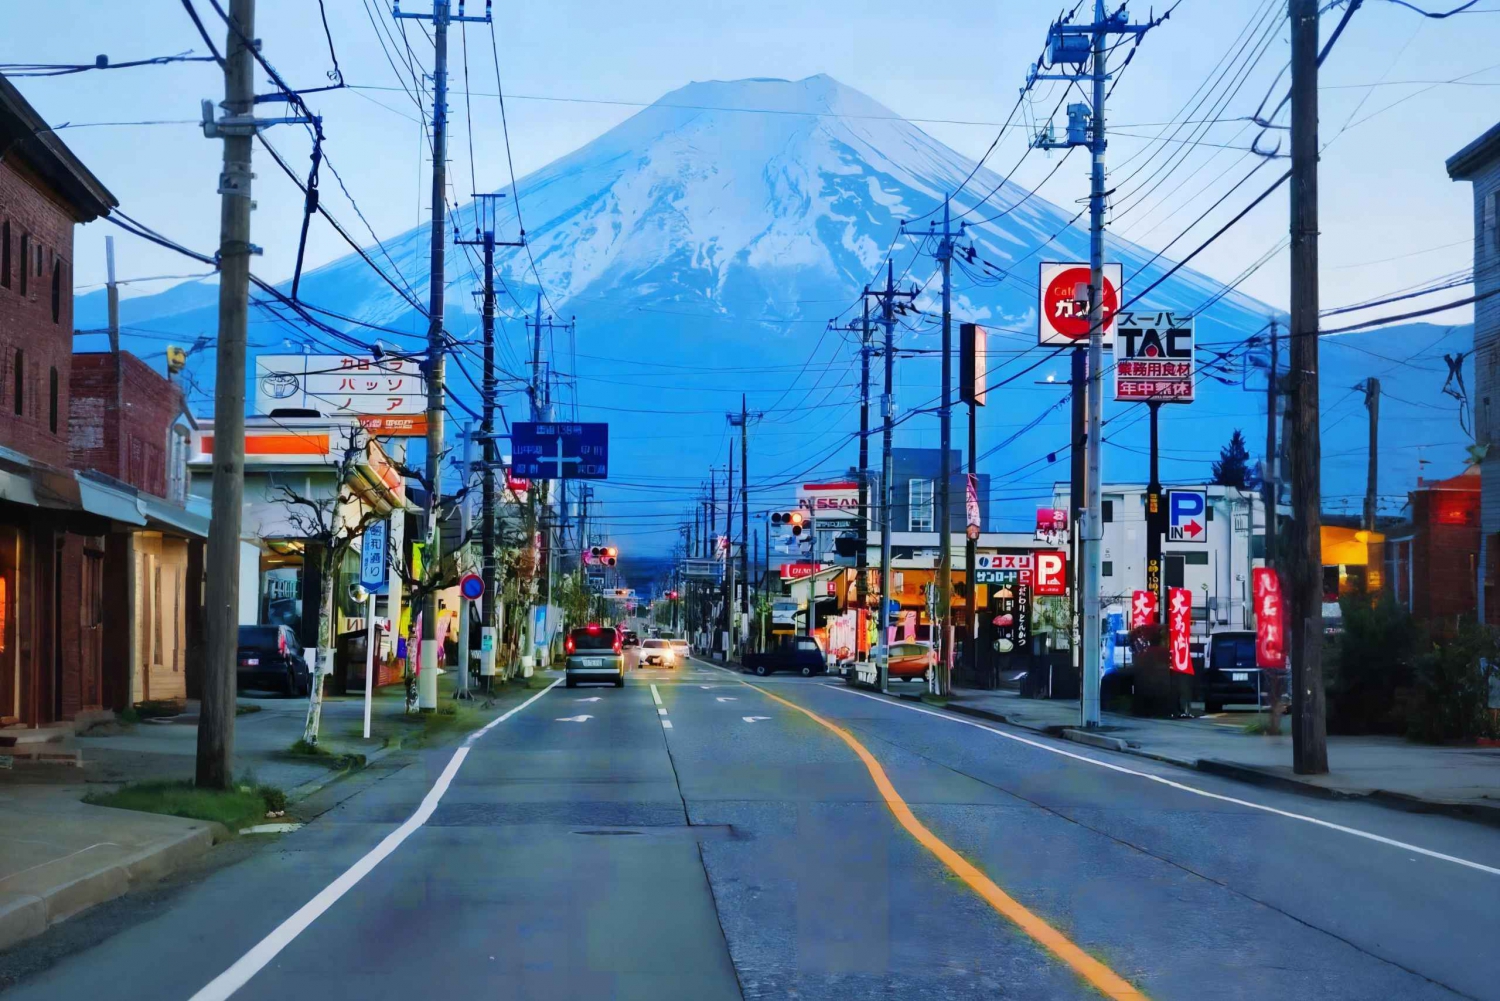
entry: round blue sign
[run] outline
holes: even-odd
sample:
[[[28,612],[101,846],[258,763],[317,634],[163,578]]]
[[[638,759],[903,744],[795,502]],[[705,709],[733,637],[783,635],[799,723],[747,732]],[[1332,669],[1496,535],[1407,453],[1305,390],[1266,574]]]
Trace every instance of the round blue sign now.
[[[463,597],[470,600],[476,600],[483,596],[484,588],[482,579],[479,575],[471,573],[463,576],[459,583],[460,592]]]

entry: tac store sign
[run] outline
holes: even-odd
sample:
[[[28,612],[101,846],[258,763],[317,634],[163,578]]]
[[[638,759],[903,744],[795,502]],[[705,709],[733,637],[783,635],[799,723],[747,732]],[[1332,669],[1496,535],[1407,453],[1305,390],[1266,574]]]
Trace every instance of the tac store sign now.
[[[1192,317],[1177,317],[1173,312],[1122,312],[1116,318],[1115,399],[1126,402],[1193,403],[1196,383],[1194,329]]]
[[[1088,264],[1044,262],[1040,265],[1039,344],[1045,346],[1087,346],[1089,333],[1087,290],[1092,277]],[[1112,350],[1116,337],[1116,314],[1119,308],[1123,284],[1121,264],[1104,264],[1104,282],[1102,308],[1104,318],[1103,349]]]
[[[1262,567],[1252,570],[1252,590],[1255,610],[1257,638],[1256,649],[1257,666],[1263,668],[1281,669],[1285,667],[1284,598],[1276,570]]]

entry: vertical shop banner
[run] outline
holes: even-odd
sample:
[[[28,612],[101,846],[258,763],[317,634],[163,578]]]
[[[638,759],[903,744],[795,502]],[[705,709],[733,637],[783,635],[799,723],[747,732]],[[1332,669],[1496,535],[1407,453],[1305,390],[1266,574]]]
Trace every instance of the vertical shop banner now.
[[[995,630],[995,650],[999,653],[1026,652],[1031,638],[1030,627],[1032,587],[1028,582],[1013,581],[994,585],[992,592],[992,624]]]
[[[1278,576],[1275,570],[1263,567],[1252,570],[1252,586],[1256,620],[1256,651],[1257,667],[1280,669],[1285,668],[1284,613],[1283,596]]]
[[[1172,671],[1188,674],[1193,674],[1190,646],[1192,599],[1191,591],[1186,588],[1169,588],[1168,607],[1170,666]]]
[[[973,474],[966,474],[966,537],[973,540],[978,540],[981,530],[981,516],[978,495],[977,476]]]
[[[1147,590],[1135,590],[1132,597],[1131,612],[1131,629],[1138,629],[1144,626],[1155,624],[1159,621],[1158,616],[1158,607],[1159,601],[1157,593]]]

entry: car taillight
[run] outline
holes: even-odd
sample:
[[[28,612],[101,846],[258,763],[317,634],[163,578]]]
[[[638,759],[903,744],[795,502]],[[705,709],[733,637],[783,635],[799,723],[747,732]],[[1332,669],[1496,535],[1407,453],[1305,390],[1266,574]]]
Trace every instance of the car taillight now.
[[[565,652],[569,654],[575,652],[576,645],[572,636],[567,636],[565,639]]]
[[[617,639],[613,645],[613,652],[617,654],[622,653],[622,646],[621,641]]]

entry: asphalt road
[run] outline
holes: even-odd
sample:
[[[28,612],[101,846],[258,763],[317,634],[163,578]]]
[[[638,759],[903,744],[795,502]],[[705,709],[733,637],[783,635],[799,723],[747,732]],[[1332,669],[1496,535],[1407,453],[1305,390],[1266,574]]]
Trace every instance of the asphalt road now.
[[[922,998],[1078,998],[1117,997],[1387,999],[1500,998],[1500,951],[1492,946],[1500,885],[1500,831],[1470,823],[1277,793],[851,692],[828,678],[749,679],[698,663],[676,671],[633,671],[625,689],[554,687],[459,750],[433,750],[297,831],[184,889],[165,906],[16,986],[7,998],[379,998],[464,997],[541,999]]]

